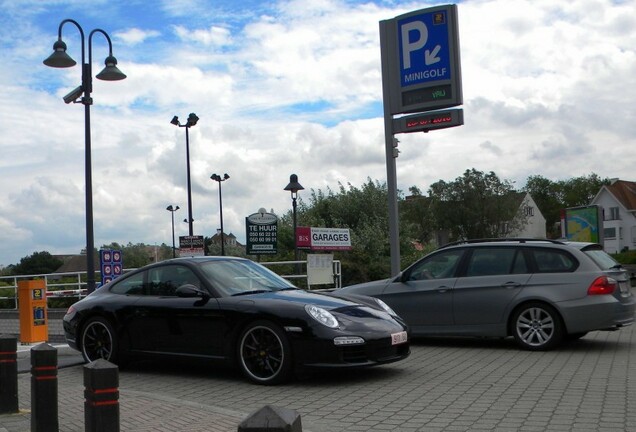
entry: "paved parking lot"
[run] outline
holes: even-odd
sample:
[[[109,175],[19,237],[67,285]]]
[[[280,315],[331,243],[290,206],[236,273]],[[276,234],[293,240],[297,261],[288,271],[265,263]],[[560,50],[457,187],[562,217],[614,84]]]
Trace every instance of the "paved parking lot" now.
[[[632,326],[617,332],[593,332],[578,341],[551,352],[528,352],[518,350],[511,339],[501,340],[455,339],[414,341],[411,356],[404,362],[360,371],[325,373],[308,376],[284,386],[266,387],[249,384],[236,372],[221,368],[206,368],[190,364],[167,367],[157,363],[138,363],[120,373],[121,431],[236,431],[239,423],[252,412],[268,404],[297,410],[301,415],[304,432],[360,431],[636,431],[636,329]],[[83,408],[83,365],[60,369],[58,377],[60,432],[84,431]],[[0,431],[30,431],[30,373],[19,374],[20,415],[0,415]]]

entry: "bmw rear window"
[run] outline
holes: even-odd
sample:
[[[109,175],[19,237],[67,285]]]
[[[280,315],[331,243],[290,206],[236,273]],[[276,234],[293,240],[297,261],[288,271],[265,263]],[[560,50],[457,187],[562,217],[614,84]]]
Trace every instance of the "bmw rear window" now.
[[[584,248],[583,252],[588,256],[603,270],[620,267],[620,264],[615,260],[611,256],[601,249],[593,248]]]

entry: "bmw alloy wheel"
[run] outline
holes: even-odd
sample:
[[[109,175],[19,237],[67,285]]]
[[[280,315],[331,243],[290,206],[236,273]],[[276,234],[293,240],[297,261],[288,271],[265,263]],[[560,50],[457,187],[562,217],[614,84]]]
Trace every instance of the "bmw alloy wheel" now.
[[[514,321],[514,336],[518,344],[523,348],[530,350],[546,350],[552,348],[561,341],[563,332],[560,318],[557,313],[552,307],[539,303],[531,303],[523,307],[515,314]]]

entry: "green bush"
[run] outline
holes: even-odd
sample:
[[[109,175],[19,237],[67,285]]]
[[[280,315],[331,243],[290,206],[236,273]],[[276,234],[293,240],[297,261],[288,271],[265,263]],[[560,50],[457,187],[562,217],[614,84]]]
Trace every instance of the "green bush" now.
[[[615,254],[612,254],[613,258],[622,264],[636,264],[636,250],[629,250]]]

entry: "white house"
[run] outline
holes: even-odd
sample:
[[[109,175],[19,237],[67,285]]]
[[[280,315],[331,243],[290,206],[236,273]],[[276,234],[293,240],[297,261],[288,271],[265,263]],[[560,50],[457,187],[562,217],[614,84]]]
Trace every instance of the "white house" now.
[[[602,207],[603,221],[604,250],[609,253],[616,253],[626,249],[636,249],[636,182],[624,181],[617,179],[613,179],[611,184],[607,186],[603,186],[590,204]]]
[[[526,238],[546,238],[547,234],[546,227],[546,220],[545,218],[537,206],[535,201],[529,193],[521,194],[522,198],[519,210],[523,218],[525,216],[525,225],[519,229],[511,233],[509,237]]]

